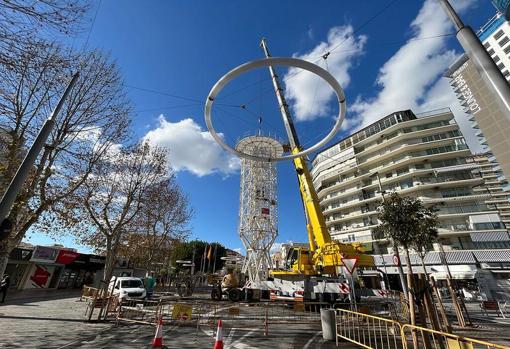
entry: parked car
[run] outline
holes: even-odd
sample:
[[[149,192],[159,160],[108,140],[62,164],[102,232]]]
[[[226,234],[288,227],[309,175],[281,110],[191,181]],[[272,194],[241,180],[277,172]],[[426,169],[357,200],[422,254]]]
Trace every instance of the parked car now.
[[[119,300],[130,298],[142,299],[146,298],[147,294],[142,281],[140,278],[132,277],[119,277],[110,281],[109,289],[111,293],[113,287],[113,295],[118,296]],[[113,285],[115,281],[115,286]]]

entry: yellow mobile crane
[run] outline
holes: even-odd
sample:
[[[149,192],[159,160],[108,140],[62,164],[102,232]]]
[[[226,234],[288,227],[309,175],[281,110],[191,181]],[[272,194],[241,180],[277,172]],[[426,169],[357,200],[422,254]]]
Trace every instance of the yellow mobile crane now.
[[[309,244],[309,248],[295,247],[291,249],[287,255],[287,270],[271,270],[270,274],[277,278],[294,280],[309,276],[335,276],[339,274],[339,269],[343,265],[342,259],[358,258],[357,267],[374,267],[374,261],[372,256],[365,254],[361,245],[357,243],[349,244],[343,243],[333,240],[327,229],[325,221],[307,164],[305,158],[299,157],[293,160],[297,175],[306,218]],[[269,65],[269,68],[289,142],[292,154],[296,154],[302,150],[285,98],[276,73],[273,67]],[[262,39],[261,46],[267,58],[270,57],[266,41]]]

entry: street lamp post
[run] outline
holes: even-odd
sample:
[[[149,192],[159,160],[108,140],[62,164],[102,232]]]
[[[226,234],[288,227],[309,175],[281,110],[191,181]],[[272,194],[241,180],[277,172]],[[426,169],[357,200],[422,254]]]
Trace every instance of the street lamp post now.
[[[0,222],[3,226],[7,224],[3,221],[8,217],[11,210],[19,193],[30,173],[35,162],[46,142],[56,122],[55,120],[79,76],[78,72],[74,74],[67,87],[52,113],[43,125],[30,148],[24,158],[16,173],[7,187],[0,201]]]
[[[448,16],[454,23],[457,32],[456,36],[467,55],[474,65],[487,87],[495,93],[497,102],[503,114],[510,122],[510,86],[505,78],[470,26],[465,26],[461,19],[447,0],[438,0],[441,5]]]

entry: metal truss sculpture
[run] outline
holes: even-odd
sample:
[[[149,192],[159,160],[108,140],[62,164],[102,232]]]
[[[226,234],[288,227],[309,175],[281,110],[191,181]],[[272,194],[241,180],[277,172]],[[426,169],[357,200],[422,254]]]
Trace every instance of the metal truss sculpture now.
[[[256,282],[266,280],[268,275],[268,269],[271,265],[270,250],[278,234],[277,195],[277,177],[276,164],[272,162],[263,162],[241,158],[241,185],[240,189],[239,234],[247,253],[243,269],[244,274],[248,276],[250,282]],[[263,136],[251,136],[241,140],[236,147],[238,151],[258,157],[274,158],[283,154],[283,147],[277,140]]]

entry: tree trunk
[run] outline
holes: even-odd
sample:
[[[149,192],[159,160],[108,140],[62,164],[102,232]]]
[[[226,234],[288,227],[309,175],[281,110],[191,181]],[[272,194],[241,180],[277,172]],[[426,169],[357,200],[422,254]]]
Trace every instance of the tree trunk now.
[[[106,296],[108,292],[108,288],[110,280],[113,274],[113,269],[115,258],[115,254],[114,247],[112,243],[112,237],[107,235],[106,240],[106,256],[104,272],[103,277],[103,287],[101,287],[103,294]]]
[[[407,269],[407,282],[409,290],[409,303],[410,319],[411,325],[416,326],[415,309],[415,299],[414,294],[416,294],[413,277],[412,266],[409,252],[408,248],[405,248],[406,259]],[[417,302],[418,312],[420,317],[421,325],[426,328],[426,319],[422,309],[421,304]],[[412,334],[414,348],[416,349],[420,348],[418,340],[417,331],[413,331]],[[422,336],[423,342],[425,348],[431,348],[428,336],[426,334]]]
[[[413,297],[414,289],[413,276],[411,262],[409,252],[407,248],[406,247],[405,251],[407,270],[407,275],[408,297],[409,305],[410,317],[410,321],[411,325],[416,325],[415,312],[414,295]]]
[[[438,302],[441,316],[444,327],[444,331],[449,332],[447,333],[452,333],[452,330],[451,325],[447,316],[446,313],[442,299],[437,288],[436,283],[433,277],[431,275],[430,278],[430,284],[433,290]]]
[[[7,266],[10,253],[10,249],[6,240],[5,242],[0,243],[0,277],[2,277],[5,273]]]
[[[399,264],[397,267],[402,288],[405,299],[409,302],[409,292],[405,277],[403,270],[402,264],[400,261]],[[394,241],[393,246],[394,255],[398,256],[399,260],[400,260],[400,257],[397,246]]]

